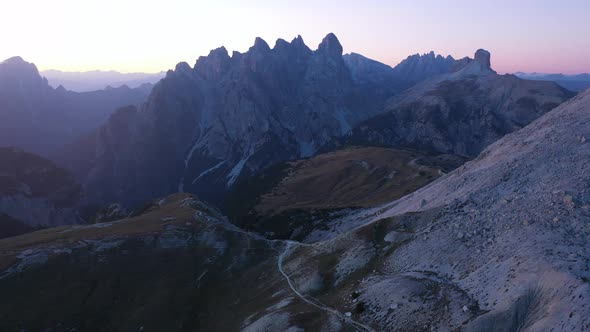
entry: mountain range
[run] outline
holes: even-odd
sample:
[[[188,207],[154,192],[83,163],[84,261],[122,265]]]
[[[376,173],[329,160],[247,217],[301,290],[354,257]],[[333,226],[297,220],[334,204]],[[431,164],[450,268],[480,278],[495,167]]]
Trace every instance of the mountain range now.
[[[124,86],[89,92],[78,93],[66,90],[63,86],[52,88],[46,79],[41,76],[34,64],[25,62],[21,57],[14,57],[0,63],[0,146],[14,146],[46,156],[56,156],[68,144],[72,143],[79,137],[87,134],[98,128],[101,124],[107,120],[109,115],[120,107],[131,104],[138,104],[145,100],[151,89],[150,85],[134,89]]]
[[[390,100],[383,113],[363,122],[352,131],[347,142],[386,146],[404,146],[442,153],[458,154],[468,157],[475,157],[487,146],[508,133],[518,130],[573,96],[574,93],[552,82],[524,80],[512,75],[498,75],[491,67],[491,54],[484,50],[478,50],[473,59],[462,60],[466,65],[454,72],[437,76],[416,85]]]
[[[521,78],[531,80],[549,81],[553,81],[557,83],[567,89],[578,92],[586,89],[590,87],[590,74],[586,74],[588,73],[574,75],[554,74],[532,73],[528,73],[518,72],[514,74]]]
[[[115,88],[123,86],[127,86],[131,88],[137,88],[143,85],[150,86],[158,82],[165,74],[164,72],[154,73],[123,73],[115,71],[100,71],[100,70],[81,72],[64,71],[56,70],[44,70],[39,73],[46,78],[51,86],[55,88],[62,86],[68,90],[76,92],[86,92],[106,89],[109,87]]]
[[[224,47],[214,50],[206,57],[199,58],[193,68],[182,62],[154,87],[152,94],[142,106],[121,109],[97,132],[74,147],[69,165],[87,187],[92,200],[103,203],[120,202],[131,207],[151,198],[175,192],[189,191],[214,204],[221,203],[237,182],[255,175],[273,165],[288,160],[308,157],[342,144],[364,144],[394,147],[410,146],[423,150],[473,157],[486,146],[506,134],[524,126],[573,95],[556,84],[521,80],[513,76],[498,75],[491,69],[489,53],[480,49],[474,59],[455,60],[427,55],[420,61],[414,56],[395,69],[355,54],[342,56],[342,47],[335,35],[329,33],[315,51],[308,48],[299,36],[290,43],[280,39],[272,49],[259,37],[246,54],[235,52],[230,57]],[[406,90],[408,82],[423,79],[426,73],[433,76]],[[412,79],[396,75],[395,71],[413,73]],[[420,71],[415,62],[427,66]],[[437,66],[452,60],[452,65]]]
[[[289,159],[312,156],[335,137],[343,136],[357,124],[380,112],[387,98],[396,92],[395,84],[386,84],[378,91],[369,88],[381,77],[370,74],[364,76],[363,83],[357,83],[342,56],[342,47],[335,35],[329,33],[315,51],[310,50],[299,36],[290,43],[279,39],[272,50],[264,40],[258,38],[247,53],[234,52],[231,57],[224,47],[212,51],[208,56],[199,58],[194,67],[181,62],[158,83],[147,101],[138,108],[127,108],[114,115],[87,144],[77,149],[93,154],[82,158],[92,161],[89,168],[73,166],[99,201],[108,198],[133,204],[158,195],[179,191],[191,191],[211,201],[219,200],[242,177],[254,174],[273,164]]]

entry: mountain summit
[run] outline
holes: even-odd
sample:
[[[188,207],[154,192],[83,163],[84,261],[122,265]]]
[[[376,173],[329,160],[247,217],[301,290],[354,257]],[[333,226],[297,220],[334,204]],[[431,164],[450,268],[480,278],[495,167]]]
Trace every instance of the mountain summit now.
[[[456,76],[465,76],[472,75],[479,76],[493,74],[497,73],[492,69],[491,64],[491,53],[483,49],[478,49],[475,53],[474,58],[472,59],[467,58],[460,61],[454,68],[461,68],[456,72]]]
[[[333,33],[331,33],[324,37],[322,41],[318,47],[318,52],[324,53],[329,55],[333,57],[338,57],[342,56],[343,48],[338,39]]]
[[[475,54],[474,58],[475,62],[476,62],[480,63],[483,67],[491,70],[491,53],[483,49],[478,49]]]

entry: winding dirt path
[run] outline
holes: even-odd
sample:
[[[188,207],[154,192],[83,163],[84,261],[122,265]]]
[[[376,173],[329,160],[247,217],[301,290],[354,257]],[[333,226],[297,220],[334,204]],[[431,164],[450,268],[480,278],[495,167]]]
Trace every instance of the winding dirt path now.
[[[327,306],[323,304],[314,298],[308,297],[299,292],[293,284],[291,280],[288,276],[283,269],[283,260],[285,256],[289,253],[291,249],[294,244],[299,244],[296,242],[288,241],[283,252],[278,256],[278,269],[285,278],[288,284],[291,289],[300,299],[306,303],[315,307],[321,310],[337,316],[348,324],[352,326],[358,330],[366,332],[376,332],[372,328],[356,321],[351,318],[346,316],[342,313],[335,309]]]

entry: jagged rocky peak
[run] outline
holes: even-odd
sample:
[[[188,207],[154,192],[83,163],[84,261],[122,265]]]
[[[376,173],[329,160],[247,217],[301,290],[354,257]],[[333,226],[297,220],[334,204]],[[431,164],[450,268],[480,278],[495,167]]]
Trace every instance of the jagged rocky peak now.
[[[428,53],[420,54],[419,53],[409,56],[395,67],[394,68],[395,75],[402,80],[415,83],[437,75],[448,73],[454,71],[453,69],[456,63],[455,59],[449,55],[445,57],[441,55],[437,55],[433,50]]]
[[[192,70],[191,69],[190,65],[186,62],[179,62],[175,67],[175,72],[178,73],[188,73]]]
[[[291,43],[285,40],[280,38],[277,40],[273,49],[273,52],[277,54],[284,59],[289,58],[305,57],[310,55],[313,53],[305,44],[301,36],[297,36],[299,37],[294,38]]]
[[[268,44],[265,40],[260,37],[256,37],[254,45],[249,49],[249,52],[267,52],[271,50]]]
[[[292,40],[291,44],[295,46],[298,46],[307,48],[307,46],[304,41],[301,35],[298,35],[297,37]]]
[[[333,33],[329,33],[321,42],[318,47],[318,52],[322,53],[327,54],[334,57],[341,57],[343,52],[343,48],[338,39]]]
[[[218,48],[211,51],[207,57],[203,56],[199,57],[195,65],[195,71],[200,74],[203,78],[210,79],[216,77],[221,74],[225,73],[229,67],[231,63],[231,59],[226,48],[222,46]]]
[[[422,54],[418,53],[408,56],[406,60],[405,61],[411,60],[416,61],[421,61],[419,60],[426,61],[444,61],[442,60],[450,61],[454,61],[454,58],[450,55],[446,55],[448,56],[444,57],[440,54],[436,54],[434,51],[430,51],[430,52]]]
[[[301,54],[308,55],[312,53],[311,49],[306,45],[303,39],[299,34],[297,37],[292,40],[290,44],[292,48],[293,49],[299,54]]]
[[[275,43],[273,50],[284,49],[284,48],[288,48],[292,45],[290,43],[285,40],[281,38],[279,38]]]
[[[32,63],[27,62],[19,56],[15,56],[0,62],[0,72],[4,77],[16,75],[20,78],[33,76],[41,78],[39,72],[36,66]],[[15,77],[9,78],[14,79]]]

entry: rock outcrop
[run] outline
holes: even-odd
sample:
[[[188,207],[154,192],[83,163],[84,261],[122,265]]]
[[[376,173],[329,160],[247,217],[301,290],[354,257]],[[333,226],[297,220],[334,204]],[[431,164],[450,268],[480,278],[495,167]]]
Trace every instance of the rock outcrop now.
[[[491,70],[491,55],[489,51],[482,49],[478,49],[475,54],[474,57],[474,61],[480,63],[482,67]]]

